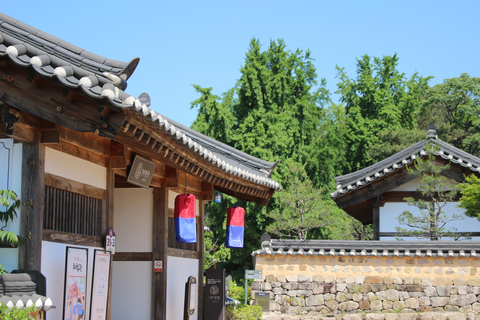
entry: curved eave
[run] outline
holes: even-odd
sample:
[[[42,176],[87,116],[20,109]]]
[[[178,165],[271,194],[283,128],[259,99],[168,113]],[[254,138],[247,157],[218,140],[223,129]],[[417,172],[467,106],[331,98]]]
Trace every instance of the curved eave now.
[[[339,198],[354,191],[362,188],[389,175],[413,164],[418,157],[427,157],[429,152],[424,149],[425,140],[423,140],[396,154],[373,165],[363,169],[343,176],[335,177],[337,184],[337,190],[330,195],[334,200]],[[480,159],[446,143],[438,138],[433,140],[439,148],[434,154],[457,165],[467,168],[474,173],[480,173]]]

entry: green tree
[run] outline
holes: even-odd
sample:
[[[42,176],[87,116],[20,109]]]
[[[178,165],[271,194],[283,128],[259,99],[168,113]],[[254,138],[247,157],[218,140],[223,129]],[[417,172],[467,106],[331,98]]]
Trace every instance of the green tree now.
[[[240,78],[233,88],[220,96],[212,95],[212,89],[194,86],[200,96],[191,106],[199,111],[197,117],[192,125],[193,129],[259,158],[270,161],[281,161],[271,177],[282,183],[287,174],[289,164],[303,165],[309,162],[309,168],[315,168],[314,162],[319,161],[310,152],[318,137],[320,120],[324,114],[323,107],[329,100],[328,93],[325,89],[325,80],[317,81],[317,74],[309,51],[296,50],[290,51],[283,40],[270,41],[268,48],[263,51],[259,39],[252,39],[245,57],[245,62],[241,69]],[[233,250],[230,262],[221,265],[236,279],[243,278],[243,268],[251,266],[250,253],[259,247],[261,235],[265,232],[266,226],[272,222],[265,214],[279,206],[275,195],[266,208],[255,204],[238,201],[238,205],[245,208],[245,244],[243,250]],[[237,200],[223,194],[222,204],[211,204],[211,221],[217,226],[217,235],[220,242],[225,241],[225,224],[227,207],[234,205]],[[319,172],[313,169],[311,173]]]
[[[4,229],[7,225],[9,221],[13,221],[14,217],[17,217],[16,209],[20,208],[20,201],[17,196],[15,192],[7,189],[2,189],[0,192],[0,208],[4,208],[4,210],[0,210],[0,223],[5,223],[0,229],[0,241],[4,241],[16,246],[20,242],[22,242],[22,238],[21,238],[12,231],[5,231]]]
[[[400,73],[397,69],[399,57],[395,55],[381,58],[374,57],[372,62],[370,56],[364,55],[361,59],[357,59],[357,79],[350,79],[345,72],[344,68],[337,67],[339,80],[337,93],[341,94],[340,101],[344,103],[347,117],[346,125],[348,129],[347,140],[347,159],[352,170],[358,170],[380,160],[373,157],[369,149],[380,142],[379,135],[386,130],[393,130],[403,128],[410,130],[415,127],[416,112],[420,105],[421,94],[428,85],[429,78],[420,77],[415,73],[408,81],[404,73]]]
[[[231,256],[231,252],[229,248],[226,248],[224,244],[219,244],[217,239],[214,235],[214,231],[209,230],[204,233],[204,270],[209,269],[217,263],[221,263],[229,260]]]
[[[414,164],[414,168],[408,168],[409,172],[418,177],[422,177],[420,186],[416,190],[423,196],[417,199],[410,197],[403,198],[407,203],[418,208],[421,213],[415,214],[410,211],[404,211],[397,219],[401,225],[409,227],[409,229],[399,226],[395,227],[397,231],[408,236],[413,236],[419,238],[426,238],[435,241],[441,240],[442,236],[455,236],[454,232],[456,228],[449,228],[445,225],[451,221],[463,219],[464,218],[456,214],[452,214],[448,215],[444,210],[445,206],[455,198],[457,194],[457,187],[455,182],[440,174],[443,171],[449,169],[449,164],[440,165],[435,162],[435,157],[434,152],[436,148],[433,141],[430,140],[425,143],[425,150],[428,151],[428,156],[425,160],[419,155]]]
[[[461,196],[459,204],[459,207],[466,209],[465,213],[467,216],[474,217],[480,220],[480,178],[472,174],[465,178],[465,183],[459,185]]]
[[[308,239],[309,232],[314,229],[331,225],[335,223],[335,219],[331,219],[333,206],[330,202],[324,200],[325,194],[324,190],[319,190],[314,188],[303,167],[292,165],[290,168],[290,175],[288,180],[284,181],[288,186],[285,190],[278,194],[279,206],[273,210],[267,213],[267,217],[271,218],[273,222],[265,228],[267,232],[284,238],[293,238],[301,240]]]
[[[425,94],[424,101],[419,117],[419,124],[425,126],[432,122],[438,125],[439,132],[443,132],[442,139],[465,151],[477,156],[480,154],[480,78],[470,76],[464,72],[460,77],[443,80],[444,82],[428,89]]]
[[[363,225],[360,221],[357,220],[352,217],[351,219],[352,231],[352,236],[354,240],[361,240],[359,241],[366,240],[373,240],[373,228],[372,224],[367,225]]]

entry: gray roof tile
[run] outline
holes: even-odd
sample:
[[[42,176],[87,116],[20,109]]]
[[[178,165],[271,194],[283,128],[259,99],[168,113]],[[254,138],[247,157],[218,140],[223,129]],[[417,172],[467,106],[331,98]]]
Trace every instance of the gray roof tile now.
[[[269,177],[274,167],[274,163],[262,160],[242,152],[199,133],[174,121],[162,116],[136,98],[129,95],[118,88],[112,88],[113,81],[108,79],[104,75],[105,71],[117,77],[127,68],[127,78],[131,75],[138,61],[134,59],[129,63],[104,58],[93,53],[81,49],[60,39],[20,22],[0,12],[0,57],[7,57],[15,63],[23,67],[32,67],[39,75],[55,79],[65,86],[80,89],[91,98],[100,100],[105,99],[112,105],[132,112],[151,123],[156,129],[169,135],[193,153],[201,156],[215,166],[225,171],[262,185],[270,187],[276,190],[281,190],[280,184]],[[9,46],[25,43],[28,47],[25,54],[17,57],[7,52]],[[32,64],[32,58],[47,55],[50,60],[42,60],[49,64],[40,67]],[[83,78],[97,77],[98,83],[85,80],[79,81]]]
[[[325,256],[366,256],[389,257],[397,256],[404,257],[463,257],[480,258],[480,241],[406,241],[402,242],[396,241],[367,241],[315,240],[291,240],[271,239],[262,242],[262,248],[253,252],[252,255],[284,255]]]
[[[425,139],[377,163],[363,169],[341,176],[335,177],[337,184],[337,190],[330,194],[332,198],[337,198],[342,195],[374,182],[374,181],[413,163],[417,157],[426,157],[428,154],[424,147],[426,141]],[[461,166],[467,168],[473,172],[480,172],[480,158],[476,157],[445,142],[435,137],[436,138],[432,138],[438,149],[434,154]]]

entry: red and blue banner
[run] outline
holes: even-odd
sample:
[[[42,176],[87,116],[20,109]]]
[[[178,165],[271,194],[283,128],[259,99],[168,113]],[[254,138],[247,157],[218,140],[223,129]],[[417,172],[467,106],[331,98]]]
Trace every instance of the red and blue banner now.
[[[197,243],[196,224],[196,199],[194,195],[190,194],[180,194],[175,199],[174,218],[176,237],[176,241],[184,243]]]
[[[244,208],[235,206],[227,209],[227,219],[226,242],[226,247],[231,248],[243,248],[244,242],[244,224],[245,210]]]

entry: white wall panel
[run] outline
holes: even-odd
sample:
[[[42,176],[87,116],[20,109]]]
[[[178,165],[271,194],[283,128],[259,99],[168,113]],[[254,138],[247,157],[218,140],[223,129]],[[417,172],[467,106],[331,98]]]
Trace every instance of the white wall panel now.
[[[132,319],[146,320],[151,319],[152,275],[153,262],[133,262],[113,261],[112,286],[111,319],[120,320],[134,320]],[[183,319],[181,318],[166,318],[169,319]]]
[[[197,320],[198,316],[198,286],[203,284],[203,279],[199,279],[198,275],[199,261],[195,259],[182,258],[169,256],[167,260],[168,265],[167,272],[167,319],[183,319],[184,300],[185,290],[185,284],[187,283],[189,276],[195,276],[197,281],[197,302],[194,314],[188,319],[193,320]]]
[[[153,189],[135,188],[121,188],[115,189],[114,198],[114,230],[116,234],[116,251],[121,252],[152,252],[152,238],[153,230],[152,226],[153,218]]]
[[[46,148],[45,153],[45,172],[66,178],[103,189],[106,189],[106,180],[107,172],[106,168],[88,161],[81,159],[59,151],[50,148]]]
[[[61,320],[63,315],[65,270],[66,256],[66,247],[69,246],[77,248],[81,248],[65,244],[43,241],[42,244],[41,269],[42,274],[46,277],[47,289],[47,296],[52,299],[53,305],[57,307],[48,311],[47,314],[48,319]],[[91,295],[92,275],[94,259],[94,250],[97,249],[103,250],[103,248],[85,247],[80,247],[88,249],[88,266],[86,283],[87,287],[86,292],[85,319],[89,319]]]

